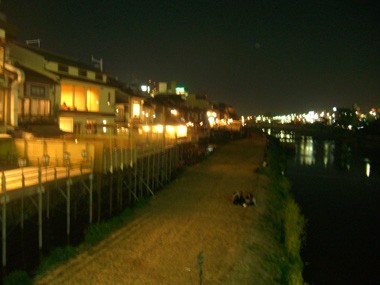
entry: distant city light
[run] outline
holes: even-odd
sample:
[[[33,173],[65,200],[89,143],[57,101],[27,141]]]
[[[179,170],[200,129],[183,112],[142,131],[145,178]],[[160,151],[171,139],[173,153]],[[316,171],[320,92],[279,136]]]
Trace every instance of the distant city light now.
[[[148,92],[149,94],[150,90],[150,86],[146,85],[141,85],[140,89],[141,87],[141,91],[146,92]]]
[[[176,87],[175,90],[176,90],[176,94],[180,95],[185,94],[185,88],[183,87]]]

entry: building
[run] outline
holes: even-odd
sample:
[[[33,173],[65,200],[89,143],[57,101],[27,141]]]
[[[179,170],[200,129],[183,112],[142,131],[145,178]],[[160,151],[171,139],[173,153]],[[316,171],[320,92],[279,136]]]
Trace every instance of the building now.
[[[92,134],[110,131],[115,121],[115,93],[117,88],[107,74],[85,63],[38,48],[16,43],[9,43],[9,61],[23,72],[25,76],[24,82],[20,83],[18,96],[17,113],[20,120],[19,128],[32,129],[35,124],[41,130],[41,124],[46,126],[47,122],[58,125],[60,130],[71,133],[86,134]]]

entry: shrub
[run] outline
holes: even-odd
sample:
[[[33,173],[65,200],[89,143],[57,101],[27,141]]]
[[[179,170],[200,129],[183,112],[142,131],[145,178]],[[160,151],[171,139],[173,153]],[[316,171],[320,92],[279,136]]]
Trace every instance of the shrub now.
[[[64,262],[77,255],[77,253],[78,253],[76,248],[72,246],[65,246],[67,247],[62,247],[54,249],[49,255],[43,259],[40,265],[37,270],[37,275],[47,271],[47,270],[60,263]]]
[[[25,271],[18,270],[13,272],[4,279],[4,285],[21,285],[19,284],[28,285],[32,285],[33,283],[32,279],[31,278]]]
[[[281,284],[297,285],[304,284],[302,275],[303,263],[300,256],[300,252],[304,238],[305,219],[302,215],[299,207],[294,200],[290,192],[291,186],[290,182],[283,174],[286,167],[286,157],[277,140],[270,138],[267,155],[268,167],[261,173],[269,177],[270,184],[268,186],[269,193],[268,206],[268,212],[266,218],[265,224],[270,226],[273,230],[276,238],[279,243],[282,252],[280,254],[271,256],[269,261],[273,266],[281,271]]]
[[[290,257],[298,256],[301,249],[304,231],[305,221],[304,217],[301,215],[300,210],[298,206],[293,199],[287,199],[285,208],[284,217],[285,244],[286,250]]]

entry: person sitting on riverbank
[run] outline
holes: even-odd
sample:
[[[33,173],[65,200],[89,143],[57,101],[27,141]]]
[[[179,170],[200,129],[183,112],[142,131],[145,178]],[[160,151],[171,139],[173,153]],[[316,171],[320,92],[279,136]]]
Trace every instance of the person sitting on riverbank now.
[[[248,193],[245,197],[244,200],[245,200],[244,204],[247,206],[256,206],[256,200],[253,194],[252,193]]]
[[[232,200],[233,204],[238,205],[243,205],[243,204],[245,201],[245,199],[244,199],[242,191],[238,192],[235,192],[233,195]]]

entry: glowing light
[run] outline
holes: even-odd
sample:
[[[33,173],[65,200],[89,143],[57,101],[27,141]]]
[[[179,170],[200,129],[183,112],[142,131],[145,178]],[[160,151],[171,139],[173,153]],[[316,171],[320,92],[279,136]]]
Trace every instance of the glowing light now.
[[[178,95],[182,94],[185,94],[185,88],[183,87],[176,87],[175,90],[176,90],[176,94],[180,94]]]
[[[365,165],[366,169],[366,177],[369,177],[370,175],[370,160],[369,159],[365,159],[366,167]]]
[[[172,115],[177,116],[178,115],[178,111],[176,109],[172,109],[170,112]]]
[[[140,104],[138,103],[133,103],[133,107],[132,112],[133,117],[140,117]]]
[[[163,125],[157,125],[153,127],[153,132],[158,133],[163,133]]]
[[[73,118],[68,118],[63,117],[59,118],[59,128],[64,131],[67,132],[73,132]]]
[[[140,89],[141,87],[141,91],[146,92],[148,92],[149,94],[150,90],[150,86],[146,85],[141,85]]]
[[[142,128],[144,132],[149,132],[150,131],[150,127],[146,125],[145,124]]]
[[[177,128],[177,136],[178,138],[182,137],[186,137],[187,135],[187,127],[183,125],[179,125]]]
[[[174,134],[175,133],[175,129],[174,126],[168,125],[166,125],[165,129],[168,134]]]
[[[211,128],[212,127],[215,125],[215,118],[213,117],[208,117],[208,120]]]
[[[216,118],[217,116],[216,112],[211,111],[207,111],[207,115],[210,119],[210,117]]]

